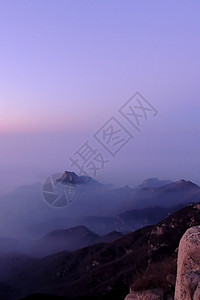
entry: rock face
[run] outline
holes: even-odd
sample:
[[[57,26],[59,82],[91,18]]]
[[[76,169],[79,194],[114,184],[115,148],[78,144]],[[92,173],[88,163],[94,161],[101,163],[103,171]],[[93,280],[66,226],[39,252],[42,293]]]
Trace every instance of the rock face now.
[[[134,292],[131,292],[130,294],[126,296],[125,300],[163,300],[163,291],[160,289],[152,289],[150,290]]]
[[[178,257],[177,270],[177,274],[175,294],[175,300],[200,300],[200,226],[196,226],[187,230],[183,236],[180,242],[179,247]]]

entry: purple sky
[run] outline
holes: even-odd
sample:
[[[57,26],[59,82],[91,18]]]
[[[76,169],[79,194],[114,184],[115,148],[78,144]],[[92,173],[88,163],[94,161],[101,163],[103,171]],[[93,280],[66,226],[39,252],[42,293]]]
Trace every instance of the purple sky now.
[[[159,112],[157,117],[148,120],[144,125],[141,134],[135,134],[135,140],[127,144],[96,177],[99,180],[120,185],[128,184],[132,187],[147,177],[156,177],[177,180],[184,178],[200,184],[199,173],[199,165],[200,135],[199,131],[200,91],[200,2],[185,0],[152,1],[86,0],[82,1],[24,0],[1,0],[0,5],[0,105],[0,195],[20,185],[44,180],[50,173],[70,169],[69,157],[87,140],[93,140],[92,135],[112,116],[117,116],[118,110],[136,91],[140,91],[148,101],[154,105]]]

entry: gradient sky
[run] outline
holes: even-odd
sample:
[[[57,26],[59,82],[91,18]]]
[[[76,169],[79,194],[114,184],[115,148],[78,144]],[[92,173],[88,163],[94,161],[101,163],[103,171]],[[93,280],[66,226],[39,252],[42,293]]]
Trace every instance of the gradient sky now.
[[[178,180],[182,178],[188,179],[200,184],[199,171],[200,135],[199,131],[200,91],[200,1],[179,0],[125,1],[119,0],[101,1],[83,0],[0,0],[0,7],[0,183],[0,195],[20,185],[42,181],[51,173],[70,169],[68,157],[76,151],[83,142],[92,139],[92,134],[112,116],[117,114],[118,108],[138,90],[158,109],[158,116],[146,122],[141,133],[135,135],[135,140],[122,149],[118,156],[110,161],[106,168],[98,174],[97,179],[106,182],[111,182],[117,185],[128,184],[132,186],[149,177]]]

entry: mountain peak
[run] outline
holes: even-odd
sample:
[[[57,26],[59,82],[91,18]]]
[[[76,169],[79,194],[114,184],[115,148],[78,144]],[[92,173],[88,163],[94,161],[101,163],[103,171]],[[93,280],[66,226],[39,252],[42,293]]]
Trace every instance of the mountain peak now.
[[[64,171],[63,175],[57,181],[63,184],[86,184],[90,183],[95,184],[93,183],[101,185],[99,183],[91,177],[87,176],[80,176],[78,175],[74,172],[68,171]]]
[[[86,227],[82,225],[79,225],[77,226],[65,229],[61,229],[55,230],[46,235],[46,237],[56,237],[70,235],[75,236],[73,235],[78,235],[82,234],[80,235],[87,234],[96,235],[95,233],[91,231]]]
[[[177,181],[174,183],[179,184],[186,185],[190,185],[194,186],[195,184],[195,186],[197,185],[192,182],[188,180],[182,179]]]
[[[194,182],[183,180],[185,179],[181,179],[181,180],[175,182],[167,185],[162,188],[169,190],[173,189],[178,190],[186,190],[184,189],[188,190],[199,189],[200,187],[196,184],[192,183]]]
[[[199,188],[199,186],[190,181],[187,181],[183,179],[180,180],[175,183],[183,188],[186,187],[187,187],[190,188],[188,187],[195,188]]]
[[[170,180],[160,180],[157,178],[149,178],[145,180],[136,188],[158,188],[165,185],[170,184],[173,182]]]

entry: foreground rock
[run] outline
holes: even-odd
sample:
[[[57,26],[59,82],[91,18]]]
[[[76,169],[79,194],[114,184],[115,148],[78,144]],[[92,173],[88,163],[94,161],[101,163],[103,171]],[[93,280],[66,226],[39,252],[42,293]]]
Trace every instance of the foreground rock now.
[[[161,289],[150,289],[152,290],[140,291],[136,292],[132,292],[128,295],[126,296],[125,300],[163,300],[163,290]]]
[[[175,295],[175,300],[200,300],[200,226],[189,228],[183,236],[180,242],[178,255],[177,272],[176,286]]]

